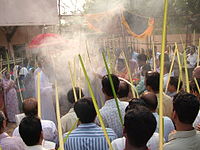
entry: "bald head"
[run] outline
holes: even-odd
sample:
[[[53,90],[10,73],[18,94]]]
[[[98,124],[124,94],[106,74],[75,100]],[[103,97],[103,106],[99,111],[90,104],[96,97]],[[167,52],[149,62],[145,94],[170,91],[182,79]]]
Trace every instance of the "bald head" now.
[[[199,66],[195,68],[193,72],[193,77],[198,78],[200,78],[200,66]]]
[[[24,100],[22,110],[23,108],[23,112],[24,112],[26,116],[37,116],[38,111],[37,104],[37,100],[34,98],[31,98]]]
[[[121,98],[128,97],[129,91],[129,86],[126,82],[122,81],[120,81],[119,88],[118,97]]]
[[[150,92],[144,92],[146,93],[142,94],[141,99],[143,99],[143,101],[144,101],[146,106],[150,111],[155,112],[158,104],[157,97],[154,93]]]

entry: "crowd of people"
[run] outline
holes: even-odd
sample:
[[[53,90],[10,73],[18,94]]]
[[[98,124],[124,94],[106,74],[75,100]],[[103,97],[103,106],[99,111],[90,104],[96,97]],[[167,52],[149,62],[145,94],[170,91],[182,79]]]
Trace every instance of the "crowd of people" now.
[[[148,54],[132,52],[134,53],[128,60],[135,88],[134,94],[130,85],[122,79],[129,80],[125,60],[119,56],[116,60],[116,68],[111,75],[114,89],[119,99],[115,99],[108,75],[95,72],[94,74],[101,82],[100,89],[104,97],[104,103],[102,107],[100,106],[99,111],[106,129],[113,150],[159,150],[159,105],[160,65],[160,55],[155,46],[155,65],[154,63],[152,50],[148,50]],[[53,92],[55,86],[51,82],[45,66],[47,64],[44,59],[39,59],[37,68],[14,67],[13,73],[6,72],[3,77],[2,86],[4,90],[6,113],[6,118],[3,111],[0,111],[0,145],[3,150],[34,150],[59,149],[59,143],[56,117]],[[187,61],[190,81],[189,85],[190,89],[190,93],[186,92],[185,87],[185,82],[181,81],[178,65],[178,59],[176,56],[171,76],[169,72],[175,49],[173,46],[170,51],[166,51],[165,55],[163,97],[163,121],[164,137],[163,136],[164,145],[163,150],[200,150],[200,110],[199,112],[200,93],[199,89],[200,83],[200,66],[197,65],[197,50],[195,46],[191,46],[187,51]],[[101,126],[101,121],[97,114],[96,110],[91,97],[80,87],[75,87],[66,92],[68,102],[71,106],[70,111],[61,117],[61,121],[65,150],[108,150],[110,147]],[[41,103],[41,118],[38,117],[37,84],[39,75],[40,79]],[[17,126],[10,137],[5,131],[6,125],[6,121],[12,122],[16,122]],[[19,101],[22,96],[24,101]],[[134,95],[138,95],[137,99]],[[182,53],[180,57],[182,60]]]

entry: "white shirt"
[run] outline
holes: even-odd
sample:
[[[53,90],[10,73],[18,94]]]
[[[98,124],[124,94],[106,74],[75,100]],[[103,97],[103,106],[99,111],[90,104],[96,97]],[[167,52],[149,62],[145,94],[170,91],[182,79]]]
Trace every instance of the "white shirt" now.
[[[151,150],[158,150],[159,146],[159,135],[158,133],[154,133],[150,139],[149,140],[147,144],[147,147]],[[119,138],[113,141],[112,141],[111,145],[112,143],[113,150],[124,150],[125,148],[125,146],[126,138],[124,137],[120,138]]]
[[[25,115],[26,114],[23,113],[15,115],[16,120],[16,124],[18,127],[21,121],[25,116]]]
[[[193,124],[193,127],[196,127],[199,123],[200,125],[200,110]]]
[[[55,122],[53,122],[49,120],[41,120],[42,128],[44,136],[44,139],[49,141],[56,142],[57,142],[58,136],[57,129],[54,123]],[[20,137],[19,131],[19,127],[16,127],[14,130],[12,135],[15,136]]]
[[[169,117],[164,116],[163,118],[164,122],[164,136],[166,143],[168,140],[168,136],[174,129],[175,131],[174,125],[172,121]],[[157,124],[156,132],[159,132],[159,117],[158,113],[153,113],[154,117],[156,118]]]
[[[169,77],[169,73],[165,73],[167,74],[164,74],[164,89],[166,89],[167,83]]]
[[[70,130],[73,126],[77,120],[78,119],[75,112],[74,113],[74,108],[71,108],[68,113],[61,118],[61,122],[63,133],[70,131]]]

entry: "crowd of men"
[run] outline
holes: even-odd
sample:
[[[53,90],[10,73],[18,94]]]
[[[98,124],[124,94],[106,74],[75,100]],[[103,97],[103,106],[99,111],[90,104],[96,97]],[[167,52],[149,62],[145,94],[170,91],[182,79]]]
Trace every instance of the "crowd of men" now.
[[[103,75],[99,73],[95,73],[101,81],[101,88],[104,98],[104,104],[99,110],[109,138],[112,146],[113,150],[159,150],[159,87],[160,83],[159,62],[159,53],[156,52],[157,66],[156,70],[152,71],[154,66],[152,54],[148,55],[134,53],[129,63],[135,83],[135,88],[137,92],[133,94],[130,85],[121,78],[128,79],[128,74],[126,70],[125,60],[121,58],[117,59],[116,71],[111,76],[113,83],[118,99],[115,100],[108,75]],[[176,61],[171,76],[169,76],[170,60],[173,54],[169,52],[165,53],[165,63],[164,76],[163,108],[164,150],[200,150],[200,114],[199,109],[200,93],[199,89],[200,83],[200,68],[197,64],[196,48],[193,45],[189,50],[187,59],[190,76],[190,93],[185,91],[185,86],[179,77],[180,72],[176,67]],[[41,82],[41,101],[42,117],[38,118],[38,103],[35,95],[22,101],[21,114],[16,113],[17,126],[10,137],[5,131],[7,118],[1,110],[0,114],[0,145],[3,150],[25,150],[23,149],[34,150],[59,149],[59,143],[56,118],[52,97],[50,95],[54,86],[49,81],[45,71],[42,66],[45,63],[40,61],[38,67],[35,71],[33,81],[36,89],[37,77],[37,73],[40,72]],[[68,113],[62,116],[61,120],[64,143],[64,150],[106,150],[111,149],[101,127],[101,121],[98,116],[92,100],[80,87],[71,88],[67,93],[67,99],[72,106]],[[133,95],[137,95],[138,92],[139,97],[135,98]],[[193,79],[196,78],[197,82]]]

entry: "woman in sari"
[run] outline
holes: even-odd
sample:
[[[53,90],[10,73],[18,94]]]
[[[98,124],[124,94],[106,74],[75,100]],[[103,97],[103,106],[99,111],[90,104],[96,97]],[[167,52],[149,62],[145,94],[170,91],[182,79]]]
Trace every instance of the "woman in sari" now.
[[[15,87],[15,83],[12,79],[11,81],[10,75],[7,71],[3,80],[4,97],[5,99],[5,105],[7,117],[9,122],[15,122],[15,115],[19,113],[18,101],[17,97],[17,93]]]

